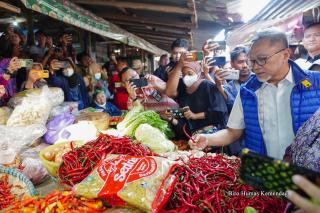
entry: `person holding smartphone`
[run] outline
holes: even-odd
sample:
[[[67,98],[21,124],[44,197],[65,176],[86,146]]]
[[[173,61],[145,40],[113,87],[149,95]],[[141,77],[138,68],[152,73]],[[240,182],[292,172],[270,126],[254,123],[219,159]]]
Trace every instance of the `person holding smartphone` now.
[[[320,106],[319,91],[320,93],[320,73],[302,69],[294,62],[289,59],[290,55],[286,33],[270,28],[257,33],[252,42],[249,57],[250,66],[255,74],[248,82],[241,87],[236,99],[227,124],[228,128],[210,135],[196,135],[194,142],[190,139],[189,143],[192,149],[202,149],[208,146],[223,146],[231,144],[238,140],[244,135],[245,147],[257,153],[279,159],[283,158],[286,148],[293,142],[298,130],[316,111]]]
[[[41,88],[46,85],[47,85],[47,81],[40,77],[39,72],[44,71],[41,63],[33,63],[31,69],[27,69],[27,79],[26,81],[22,83],[22,87],[21,87],[20,91],[28,90],[37,88]],[[49,74],[48,72],[48,76],[49,78]]]
[[[165,95],[166,83],[157,77],[153,75],[147,74],[144,78],[140,78],[139,74],[133,69],[128,67],[124,67],[120,73],[119,71],[119,76],[121,80],[123,85],[126,89],[129,96],[128,105],[129,109],[132,105],[143,105],[145,110],[153,110],[160,113],[160,114],[164,114],[167,108],[178,108],[178,104],[172,99]]]

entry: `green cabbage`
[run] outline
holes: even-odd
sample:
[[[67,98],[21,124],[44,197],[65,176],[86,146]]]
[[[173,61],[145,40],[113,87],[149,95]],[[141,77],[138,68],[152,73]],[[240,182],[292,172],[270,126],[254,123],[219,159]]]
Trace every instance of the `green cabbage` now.
[[[173,152],[175,149],[175,145],[169,140],[166,137],[159,129],[155,128],[148,124],[142,124],[136,129],[135,134],[136,139],[141,143],[141,144],[146,145],[154,152],[159,154],[169,152]]]

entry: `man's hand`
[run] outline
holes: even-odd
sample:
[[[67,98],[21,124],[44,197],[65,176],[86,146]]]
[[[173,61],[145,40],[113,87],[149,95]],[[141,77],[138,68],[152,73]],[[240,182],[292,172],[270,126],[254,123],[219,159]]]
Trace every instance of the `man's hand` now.
[[[202,150],[208,146],[208,144],[206,136],[203,134],[198,134],[194,136],[193,135],[193,140],[189,140],[189,142],[188,142],[191,149]]]
[[[202,51],[203,49],[204,56],[207,56],[211,53],[209,52],[213,52],[218,49],[219,45],[219,44],[214,42],[210,39],[208,39],[203,46]]]
[[[0,98],[4,96],[5,94],[5,89],[4,85],[0,85]]]
[[[132,83],[126,82],[125,85],[126,88],[130,98],[131,99],[133,100],[137,98],[137,94],[136,93],[137,87],[131,82]]]
[[[316,213],[320,212],[320,188],[312,183],[308,180],[302,176],[298,175],[294,175],[292,179],[294,183],[298,186],[311,197],[311,201],[301,196],[295,192],[291,190],[288,191],[288,199],[292,201],[292,202],[303,210],[307,213]]]
[[[64,36],[63,34],[62,41],[61,42],[63,46],[67,46],[71,44],[72,44],[72,36],[65,34]]]
[[[194,113],[189,109],[185,112],[184,113],[184,117],[189,120],[196,120],[197,118],[196,114]]]
[[[49,68],[52,73],[60,69],[62,65],[61,64],[57,59],[53,59],[50,63],[50,68]]]
[[[13,57],[10,61],[8,66],[7,68],[11,74],[15,72],[16,71],[21,68],[21,64],[19,59],[17,57]]]

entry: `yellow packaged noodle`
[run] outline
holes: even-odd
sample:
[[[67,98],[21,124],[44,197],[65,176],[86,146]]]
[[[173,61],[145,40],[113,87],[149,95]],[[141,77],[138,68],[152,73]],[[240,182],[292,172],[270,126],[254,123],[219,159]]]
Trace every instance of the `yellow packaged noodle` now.
[[[88,177],[74,187],[75,194],[89,198],[104,198],[111,206],[122,207],[128,204],[147,212],[159,212],[169,197],[177,178],[171,174],[175,164],[176,163],[165,158],[146,156],[148,157],[142,157],[122,155],[108,155],[95,169]]]

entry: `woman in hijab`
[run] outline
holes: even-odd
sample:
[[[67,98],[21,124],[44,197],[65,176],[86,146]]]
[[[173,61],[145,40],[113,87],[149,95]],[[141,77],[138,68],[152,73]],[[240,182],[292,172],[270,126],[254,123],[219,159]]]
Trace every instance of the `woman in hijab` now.
[[[75,73],[75,66],[71,59],[67,58],[69,59],[63,60],[65,61],[51,60],[49,72],[50,70],[49,84],[50,86],[59,87],[64,91],[65,101],[78,102],[78,109],[80,110],[89,107],[89,99],[88,94],[83,78],[79,74]]]
[[[184,118],[178,120],[176,119],[171,119],[172,124],[178,128],[183,129],[192,134],[196,134],[200,133],[205,134],[213,133],[219,129],[225,128],[227,120],[227,108],[224,100],[214,83],[204,79],[201,65],[197,62],[185,63],[182,69],[182,80],[180,80],[177,91],[178,91],[177,100],[180,107],[184,109]]]

